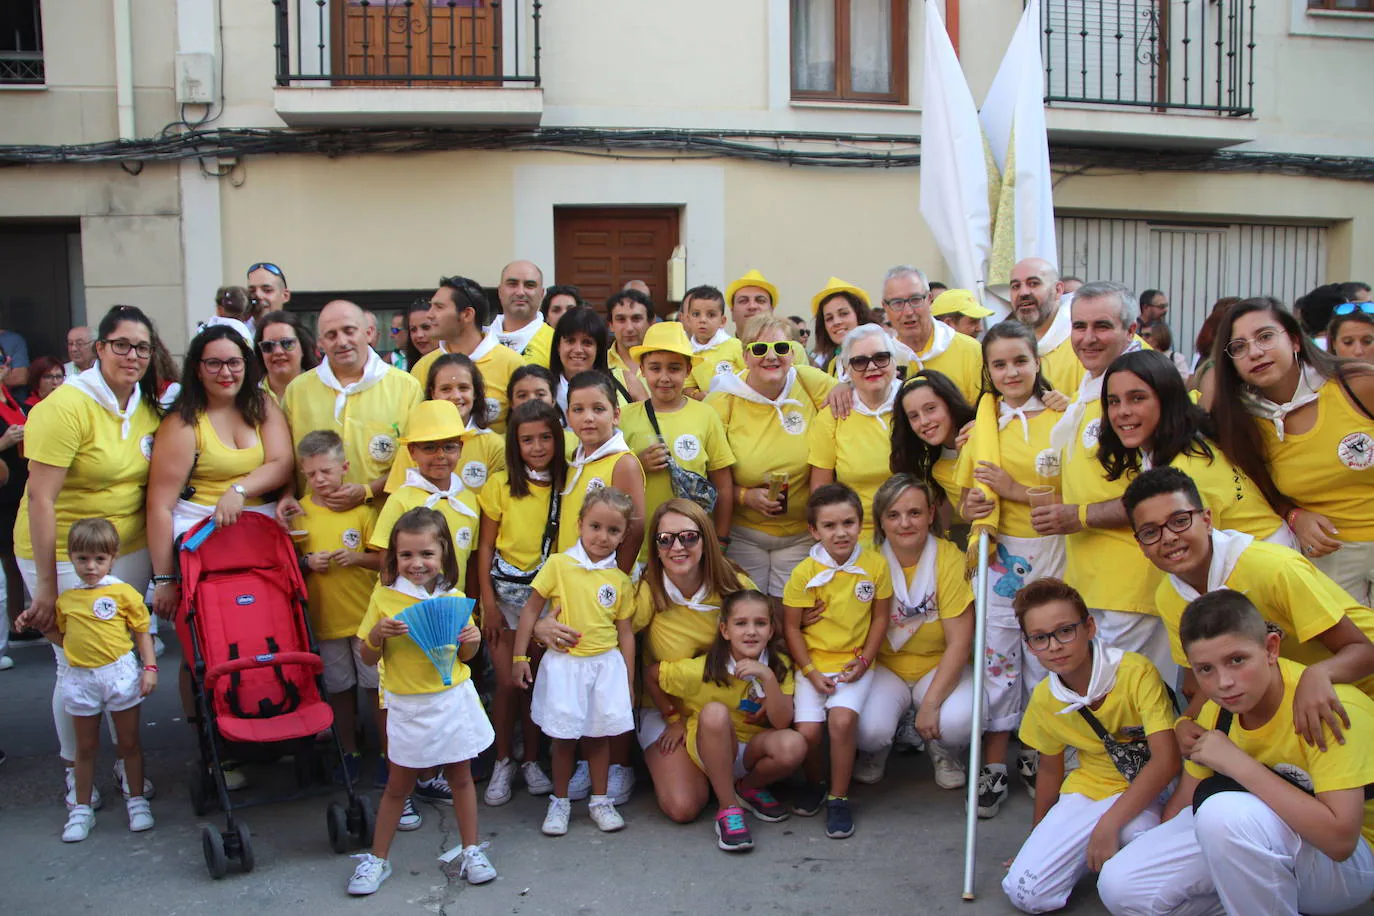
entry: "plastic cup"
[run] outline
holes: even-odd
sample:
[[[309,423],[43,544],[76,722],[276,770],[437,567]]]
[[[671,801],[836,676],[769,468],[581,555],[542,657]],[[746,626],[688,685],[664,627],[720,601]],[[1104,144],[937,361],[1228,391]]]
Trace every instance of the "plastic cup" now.
[[[1036,508],[1056,505],[1060,504],[1060,497],[1055,487],[1046,485],[1027,487],[1028,502],[1032,509]]]

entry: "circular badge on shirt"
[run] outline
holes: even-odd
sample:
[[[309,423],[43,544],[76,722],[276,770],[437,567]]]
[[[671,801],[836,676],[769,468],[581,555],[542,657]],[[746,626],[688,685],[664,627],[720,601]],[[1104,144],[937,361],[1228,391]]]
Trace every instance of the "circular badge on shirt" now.
[[[1352,470],[1364,470],[1374,465],[1374,438],[1363,432],[1357,432],[1344,436],[1338,446],[1338,457],[1342,464]]]
[[[674,440],[673,449],[675,455],[681,461],[688,462],[693,461],[701,454],[701,444],[698,438],[691,434],[684,434],[679,436]]]
[[[361,532],[358,529],[350,528],[344,531],[342,537],[342,542],[347,549],[356,550],[361,546],[362,540]]]
[[[714,371],[715,375],[730,374],[734,372],[734,364],[728,360],[722,360],[716,364]]]
[[[854,591],[855,597],[861,602],[869,602],[874,598],[875,592],[875,586],[872,580],[864,579],[856,583]]]
[[[490,423],[495,421],[500,415],[502,407],[501,401],[495,398],[489,397],[486,398],[487,412],[487,422]]]
[[[388,463],[393,460],[396,449],[396,441],[390,436],[383,433],[375,435],[368,443],[367,451],[370,458],[380,464]]]
[[[802,414],[796,411],[786,411],[782,417],[782,425],[784,430],[791,435],[800,435],[804,433],[806,429],[806,419]]]
[[[454,537],[456,546],[461,549],[466,549],[470,548],[472,541],[472,529],[469,527],[465,527],[456,531]]]
[[[140,450],[145,460],[151,460],[153,449],[154,437],[151,433],[141,437],[139,443]]]
[[[471,488],[481,488],[485,483],[488,476],[488,469],[486,463],[479,461],[471,461],[464,465],[460,474],[461,479],[465,486]]]
[[[1091,450],[1097,447],[1099,439],[1101,420],[1098,418],[1090,421],[1084,426],[1082,433],[1082,445],[1085,450]]]
[[[93,605],[93,613],[96,618],[103,620],[110,620],[116,615],[118,608],[116,601],[110,597],[105,596],[95,599]]]
[[[600,478],[594,477],[588,481],[585,493],[589,494],[595,491],[606,487],[605,481]]]
[[[598,588],[597,595],[598,603],[604,608],[609,609],[615,605],[617,598],[617,591],[614,586],[607,584],[603,584]]]
[[[1037,454],[1035,458],[1035,467],[1038,477],[1059,477],[1061,472],[1061,462],[1058,450],[1051,448],[1046,448]]]

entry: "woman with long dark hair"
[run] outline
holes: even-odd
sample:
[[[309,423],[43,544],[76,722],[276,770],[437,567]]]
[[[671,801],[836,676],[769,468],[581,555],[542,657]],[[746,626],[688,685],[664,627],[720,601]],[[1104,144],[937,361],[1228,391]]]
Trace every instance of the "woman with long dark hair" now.
[[[819,367],[833,375],[841,375],[842,366],[837,364],[836,359],[846,335],[859,326],[874,323],[870,311],[870,298],[865,290],[831,277],[831,283],[813,298],[812,307],[814,319],[813,348]]]
[[[267,313],[258,321],[255,334],[255,344],[260,377],[260,386],[279,407],[287,386],[303,372],[318,366],[317,347],[313,333],[292,313],[279,310]]]
[[[566,311],[558,321],[551,346],[549,370],[555,384],[554,396],[559,408],[567,415],[568,407],[568,381],[581,372],[592,370],[598,371],[610,377],[621,399],[627,403],[632,400],[622,370],[609,368],[610,332],[605,319],[591,307],[580,306]]]
[[[923,369],[906,379],[897,394],[894,412],[899,418],[892,426],[890,465],[892,473],[909,473],[936,486],[948,506],[957,507],[962,493],[955,477],[959,453],[957,443],[961,430],[975,418],[975,411],[949,377],[935,370]]]
[[[439,346],[439,337],[430,316],[430,301],[426,298],[421,298],[414,301],[405,311],[405,319],[407,328],[406,363],[408,367],[414,368],[423,356],[431,352]]]

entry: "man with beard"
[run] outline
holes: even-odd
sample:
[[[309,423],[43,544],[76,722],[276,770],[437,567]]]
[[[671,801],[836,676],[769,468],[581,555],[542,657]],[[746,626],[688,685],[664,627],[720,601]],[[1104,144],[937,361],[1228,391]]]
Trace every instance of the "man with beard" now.
[[[1070,343],[1070,309],[1063,306],[1064,286],[1056,269],[1042,258],[1025,258],[1012,268],[1010,283],[1013,317],[1034,330],[1038,341],[1042,372],[1055,389],[1071,395],[1078,388],[1084,370]]]
[[[529,260],[516,260],[503,269],[497,291],[502,311],[491,323],[490,332],[496,334],[501,344],[521,355],[527,364],[548,367],[554,329],[545,321],[539,309],[545,293],[542,271]]]

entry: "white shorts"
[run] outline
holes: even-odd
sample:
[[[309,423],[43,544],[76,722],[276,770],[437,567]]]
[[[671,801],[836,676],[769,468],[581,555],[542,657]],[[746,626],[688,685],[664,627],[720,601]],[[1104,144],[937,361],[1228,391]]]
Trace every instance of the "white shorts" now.
[[[820,693],[804,675],[795,679],[794,706],[794,723],[823,722],[826,718],[826,711],[837,708],[850,709],[857,713],[861,712],[874,682],[871,672],[866,672],[862,678],[855,682],[836,683],[835,692],[828,696]],[[822,672],[829,677],[836,677],[838,673]]]
[[[376,691],[379,687],[379,674],[375,665],[367,665],[363,660],[361,654],[362,641],[356,637],[342,637],[333,639],[319,640],[319,653],[324,665],[323,675],[326,692],[331,695],[348,691],[357,686]]]
[[[421,769],[466,761],[475,757],[493,743],[495,734],[470,677],[461,684],[437,693],[421,694],[403,694],[387,693],[387,758],[392,764],[411,769]]]
[[[97,668],[86,668],[69,665],[60,680],[64,709],[71,716],[95,716],[105,711],[120,712],[139,705],[143,699],[141,692],[141,669],[132,654],[126,654],[116,661]]]
[[[731,540],[726,552],[727,557],[741,567],[749,578],[756,583],[762,592],[780,599],[794,568],[806,558],[815,540],[805,533],[785,536],[772,535],[737,525],[731,529]]]
[[[621,653],[614,649],[595,656],[579,656],[553,651],[545,652],[535,679],[531,704],[531,718],[549,738],[564,739],[616,736],[635,730],[627,670]]]

